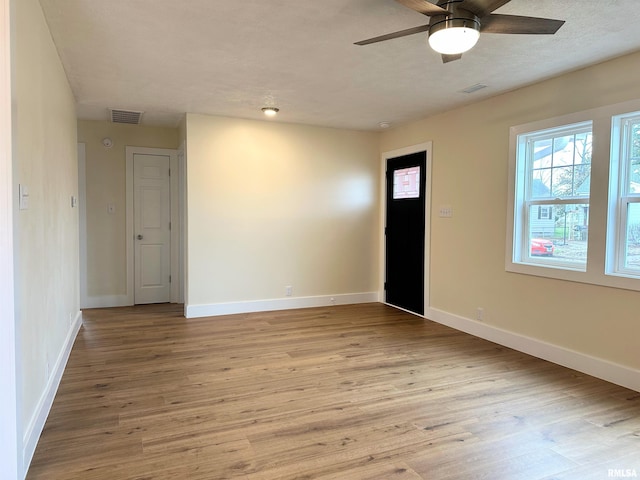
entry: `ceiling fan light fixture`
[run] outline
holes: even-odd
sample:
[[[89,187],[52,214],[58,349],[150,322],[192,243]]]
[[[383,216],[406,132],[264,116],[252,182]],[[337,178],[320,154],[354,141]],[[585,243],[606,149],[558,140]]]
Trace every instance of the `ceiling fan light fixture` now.
[[[437,21],[429,27],[428,42],[432,49],[441,54],[450,55],[462,54],[474,47],[480,37],[480,24],[476,16],[470,13],[461,17],[458,15],[461,13],[459,9],[456,13],[458,16]]]
[[[276,116],[279,111],[279,109],[275,107],[264,107],[260,110],[267,116],[272,117]]]

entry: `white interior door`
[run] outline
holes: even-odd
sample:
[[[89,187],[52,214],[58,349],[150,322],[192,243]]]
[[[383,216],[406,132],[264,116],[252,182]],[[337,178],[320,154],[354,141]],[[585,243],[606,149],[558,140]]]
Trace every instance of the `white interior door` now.
[[[163,155],[134,154],[133,161],[134,179],[134,193],[133,197],[134,211],[134,304],[141,304],[169,302],[171,293],[170,287],[171,271],[171,222],[170,157]]]

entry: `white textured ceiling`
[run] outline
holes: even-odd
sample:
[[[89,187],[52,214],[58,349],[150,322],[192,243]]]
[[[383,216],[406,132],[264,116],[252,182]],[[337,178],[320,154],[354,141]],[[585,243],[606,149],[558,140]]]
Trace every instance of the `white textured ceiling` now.
[[[562,19],[567,21],[557,34],[549,36],[483,34],[475,48],[455,62],[446,64],[426,45],[426,33],[366,46],[352,45],[359,40],[428,23],[428,18],[391,0],[40,0],[77,102],[77,112],[80,119],[108,120],[110,108],[145,111],[142,124],[176,126],[185,112],[262,119],[262,106],[272,104],[282,109],[277,121],[374,131],[382,121],[400,124],[640,49],[640,9],[637,0],[513,0],[495,12]],[[472,94],[459,92],[479,82],[489,87]]]

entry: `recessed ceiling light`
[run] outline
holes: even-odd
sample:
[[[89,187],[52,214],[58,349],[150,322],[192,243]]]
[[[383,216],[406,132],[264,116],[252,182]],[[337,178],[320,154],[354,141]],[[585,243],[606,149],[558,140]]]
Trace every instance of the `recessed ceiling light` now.
[[[263,113],[268,116],[272,117],[276,115],[279,111],[279,109],[275,107],[263,107],[262,110]]]

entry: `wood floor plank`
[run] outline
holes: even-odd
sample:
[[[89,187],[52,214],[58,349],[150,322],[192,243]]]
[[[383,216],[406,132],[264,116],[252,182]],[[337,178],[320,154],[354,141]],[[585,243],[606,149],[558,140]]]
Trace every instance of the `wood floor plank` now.
[[[27,480],[162,480],[385,479],[394,480],[481,478],[531,480],[607,478],[608,468],[635,469],[640,476],[640,394],[419,318],[380,304],[367,304],[184,320],[181,306],[163,305],[87,310],[29,472]]]

